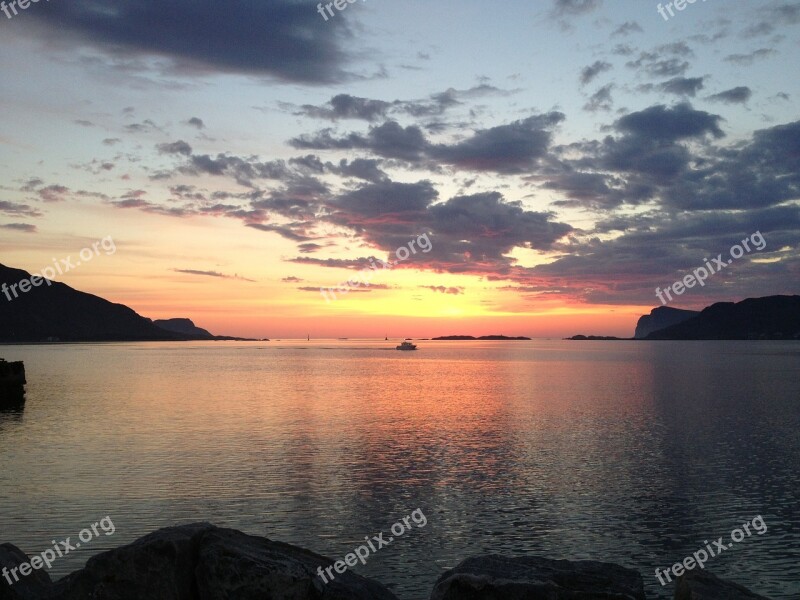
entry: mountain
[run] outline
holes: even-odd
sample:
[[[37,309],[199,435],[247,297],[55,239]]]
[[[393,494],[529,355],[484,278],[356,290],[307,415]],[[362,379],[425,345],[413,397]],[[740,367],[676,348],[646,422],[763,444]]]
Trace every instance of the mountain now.
[[[194,336],[210,339],[215,338],[212,334],[206,330],[198,327],[188,318],[173,318],[171,319],[164,319],[154,320],[153,323],[160,328],[170,332]]]
[[[653,309],[649,315],[644,315],[638,320],[634,337],[636,339],[642,339],[651,333],[680,323],[696,316],[701,313],[695,311],[678,309],[670,307],[662,306]]]
[[[0,264],[0,342],[85,341],[179,341],[203,339],[225,339],[163,329],[125,305],[110,302],[97,296],[78,291],[62,283],[34,278],[27,272]]]
[[[692,318],[648,334],[644,339],[651,340],[729,340],[800,339],[800,296],[774,296],[747,299],[738,303],[723,302],[711,305]]]

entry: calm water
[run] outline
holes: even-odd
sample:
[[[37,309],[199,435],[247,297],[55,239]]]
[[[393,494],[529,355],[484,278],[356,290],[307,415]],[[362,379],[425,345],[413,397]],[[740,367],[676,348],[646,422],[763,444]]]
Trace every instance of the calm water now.
[[[96,539],[53,565],[56,578],[81,566],[89,556],[167,525],[202,520],[293,543],[337,559],[419,507],[429,522],[382,549],[354,571],[383,581],[403,600],[424,600],[440,572],[472,554],[497,553],[608,560],[641,570],[651,597],[667,598],[652,573],[670,565],[760,514],[768,527],[708,562],[707,569],[775,599],[796,599],[800,594],[800,344],[788,342],[423,342],[416,354],[386,350],[387,342],[304,342],[16,346],[0,348],[5,359],[25,359],[30,384],[23,413],[0,413],[0,539],[36,553],[110,514],[117,533]]]

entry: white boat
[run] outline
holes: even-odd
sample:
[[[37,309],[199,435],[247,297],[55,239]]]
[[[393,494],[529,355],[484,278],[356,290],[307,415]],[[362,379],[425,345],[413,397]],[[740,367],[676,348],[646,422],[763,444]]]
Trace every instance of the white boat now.
[[[400,345],[396,346],[397,351],[398,350],[405,351],[417,350],[417,346],[407,341],[403,341]]]

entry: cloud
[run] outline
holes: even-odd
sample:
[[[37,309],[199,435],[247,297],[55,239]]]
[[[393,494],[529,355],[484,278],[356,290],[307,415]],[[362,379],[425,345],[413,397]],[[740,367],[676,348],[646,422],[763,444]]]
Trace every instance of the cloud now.
[[[34,224],[18,223],[9,223],[7,224],[0,224],[0,228],[12,230],[27,233],[37,233],[37,228]]]
[[[157,149],[160,154],[179,154],[187,156],[192,155],[192,148],[187,142],[180,140],[175,142],[158,144]]]
[[[209,271],[189,269],[178,269],[176,268],[172,271],[179,273],[201,276],[229,279],[233,279],[250,282],[255,282],[255,280],[239,276],[238,274],[230,275],[225,274],[214,271]]]
[[[333,97],[326,106],[303,105],[296,114],[313,117],[332,120],[345,119],[361,119],[367,121],[373,121],[384,118],[392,104],[388,102],[358,97],[347,94],[340,94]]]
[[[552,112],[547,114],[535,115],[509,124],[476,131],[471,137],[452,145],[439,144],[429,152],[433,158],[465,170],[486,171],[509,174],[524,173],[535,168],[539,160],[545,157],[552,139],[551,129],[565,119],[564,113]]]
[[[281,279],[282,282],[291,283],[298,283],[303,281],[303,279],[293,276],[289,276]]]
[[[110,57],[157,57],[171,62],[171,68],[185,75],[194,75],[204,72],[229,72],[272,77],[286,81],[310,84],[331,83],[347,79],[343,69],[349,60],[342,46],[348,35],[346,20],[340,19],[326,23],[306,4],[292,0],[244,0],[234,3],[198,2],[194,0],[173,0],[167,3],[156,0],[72,0],[67,2],[43,4],[29,14],[44,28],[44,35],[81,47],[89,46],[102,50]]]
[[[196,128],[200,130],[204,129],[205,127],[203,120],[197,117],[192,117],[185,123],[188,125]]]
[[[10,216],[40,217],[44,214],[37,209],[27,204],[23,204],[9,201],[4,201],[0,200],[0,213]]]
[[[766,58],[777,53],[775,49],[762,48],[753,51],[748,54],[733,54],[726,56],[724,60],[742,66],[748,66],[753,64],[757,60],[765,59]]]
[[[580,15],[594,11],[602,5],[602,0],[554,0],[554,5],[552,11],[554,15],[561,17],[572,15]]]
[[[60,202],[66,200],[65,195],[69,193],[69,188],[62,185],[51,185],[40,189],[36,192],[43,202]]]
[[[337,138],[331,129],[325,129],[314,134],[300,136],[289,141],[291,145],[299,149],[332,150],[367,150],[381,157],[399,159],[411,163],[422,163],[428,160],[433,160],[467,170],[507,173],[520,173],[535,168],[539,160],[545,156],[552,138],[551,129],[565,118],[563,113],[552,112],[533,116],[512,123],[475,131],[470,137],[452,144],[432,144],[419,127],[412,125],[404,127],[395,121],[388,121],[378,126],[372,126],[366,135],[354,132]]]
[[[465,100],[486,96],[506,96],[515,92],[503,90],[484,83],[462,91],[451,87],[442,92],[432,94],[424,100],[399,100],[387,101],[354,96],[347,94],[338,94],[322,105],[314,105],[308,104],[297,107],[287,104],[281,105],[285,108],[292,110],[294,115],[337,121],[345,119],[363,120],[369,122],[374,122],[387,119],[392,115],[408,115],[414,117],[422,117],[439,116],[449,109],[461,105]]]
[[[704,85],[704,77],[692,78],[677,77],[664,82],[659,87],[663,92],[678,95],[682,95],[694,97],[698,91],[702,89]]]
[[[438,293],[453,295],[460,295],[464,293],[464,288],[462,287],[431,286],[421,286],[416,287],[432,290],[431,291]]]
[[[718,138],[725,136],[718,124],[721,117],[702,111],[694,110],[689,103],[682,103],[669,108],[664,105],[657,105],[641,111],[628,114],[618,120],[615,124],[615,128],[622,132],[661,141],[673,141],[683,139],[704,137],[708,135]]]
[[[581,70],[580,81],[581,85],[586,85],[596,78],[601,73],[612,69],[613,67],[610,63],[599,60],[590,65],[586,66]]]
[[[570,200],[555,200],[555,206],[587,206],[599,210],[607,210],[623,204],[636,205],[655,200],[662,191],[676,185],[682,178],[687,177],[693,157],[685,143],[720,138],[725,136],[719,125],[722,117],[694,109],[686,102],[671,107],[657,105],[623,116],[612,125],[617,136],[607,136],[604,140],[574,144],[557,152],[569,151],[571,158],[560,160],[560,169],[548,175],[543,187],[560,191]]]
[[[622,24],[612,33],[612,37],[619,36],[624,36],[629,35],[635,33],[643,33],[642,27],[635,21],[627,21]]]
[[[689,67],[689,62],[685,59],[694,55],[690,47],[683,41],[658,46],[650,51],[640,53],[638,59],[626,62],[627,67],[638,70],[644,74],[657,78],[682,76]],[[672,57],[665,57],[665,55],[672,55]]]
[[[745,104],[752,96],[752,91],[749,87],[743,86],[739,86],[710,96],[706,99],[710,101],[727,103],[728,104]]]
[[[613,100],[611,92],[614,87],[614,84],[607,84],[599,89],[592,95],[584,106],[584,110],[591,112],[596,112],[601,110],[606,111],[610,111],[613,106]]]
[[[313,238],[303,233],[304,225],[302,224],[278,225],[273,224],[251,223],[247,223],[246,226],[262,231],[276,233],[285,238],[294,241],[304,242]],[[297,229],[299,226],[300,230]]]

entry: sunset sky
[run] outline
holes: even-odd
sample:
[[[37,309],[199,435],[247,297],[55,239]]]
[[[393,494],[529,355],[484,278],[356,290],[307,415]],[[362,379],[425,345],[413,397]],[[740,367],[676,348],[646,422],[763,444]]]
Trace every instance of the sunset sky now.
[[[216,334],[277,338],[296,337],[422,336],[499,333],[545,337],[586,333],[631,336],[637,317],[660,304],[654,293],[759,230],[766,241],[765,249],[747,254],[670,305],[696,309],[716,301],[798,292],[800,277],[800,81],[800,1],[698,0],[665,21],[652,0],[451,1],[371,0],[348,4],[326,21],[311,0],[56,0],[32,4],[10,19],[0,12],[0,263],[35,272],[110,235],[116,246],[57,278],[60,282],[123,304],[150,318],[187,317]],[[378,259],[396,261],[396,250],[424,234],[431,247],[374,274],[370,283],[326,303],[318,288],[336,287]]]

